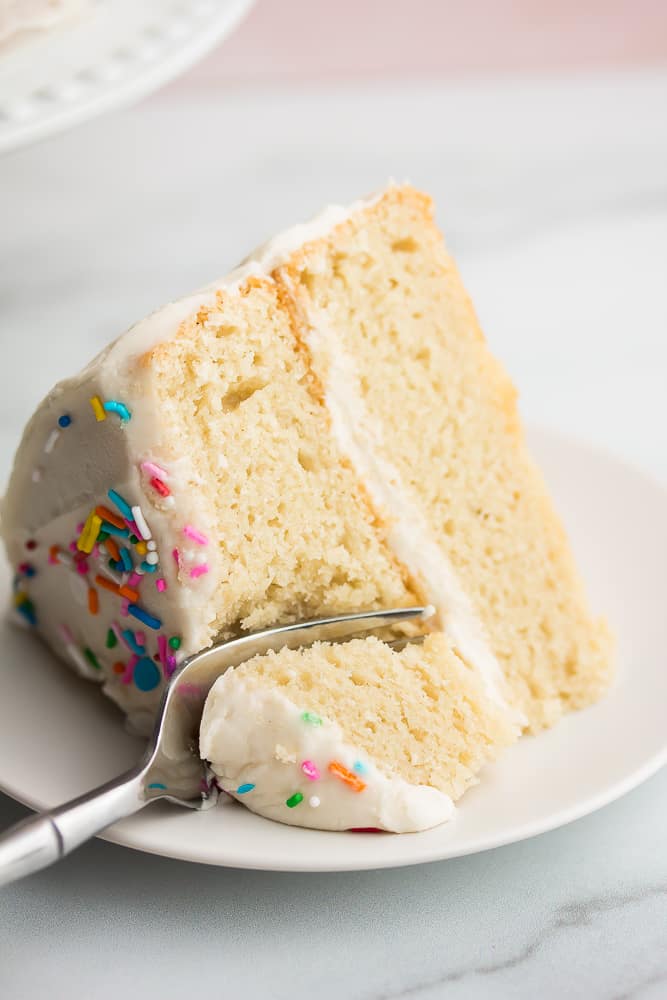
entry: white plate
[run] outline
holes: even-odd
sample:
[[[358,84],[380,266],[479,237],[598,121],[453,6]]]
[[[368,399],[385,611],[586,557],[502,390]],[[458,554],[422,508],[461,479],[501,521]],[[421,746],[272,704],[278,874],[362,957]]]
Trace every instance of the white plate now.
[[[645,780],[667,760],[667,656],[667,617],[664,606],[667,571],[667,495],[662,488],[628,466],[584,446],[544,432],[534,432],[530,440],[567,525],[595,606],[607,612],[619,640],[619,677],[613,690],[597,707],[569,716],[551,732],[523,740],[484,773],[482,784],[464,796],[454,822],[424,833],[407,835],[335,833],[300,830],[259,818],[232,802],[205,813],[193,813],[160,803],[108,830],[106,839],[142,850],[193,861],[237,867],[300,871],[350,870],[407,865],[468,854],[517,841],[554,828],[600,808]],[[116,711],[97,690],[69,673],[30,635],[5,624],[1,633],[0,708],[0,787],[14,797],[35,807],[49,807],[123,771],[137,760],[141,745],[125,734]]]
[[[251,0],[97,0],[85,12],[48,30],[26,32],[0,46],[0,152],[16,148],[144,96],[187,69],[229,34],[252,5]]]

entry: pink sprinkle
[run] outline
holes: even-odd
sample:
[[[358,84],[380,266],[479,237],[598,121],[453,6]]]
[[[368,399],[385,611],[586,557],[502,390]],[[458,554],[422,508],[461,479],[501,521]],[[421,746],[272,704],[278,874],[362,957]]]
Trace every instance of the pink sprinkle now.
[[[88,574],[88,563],[84,560],[80,560],[76,562],[76,567],[79,574],[84,575]]]
[[[30,571],[31,567],[29,563],[24,562],[24,563],[19,564],[18,568],[19,572],[25,574],[25,573]]]
[[[141,463],[141,467],[147,474],[166,479],[169,478],[167,472],[155,463],[146,460],[145,462]]]
[[[84,528],[84,522],[79,522],[76,527],[76,532],[80,535]]]
[[[142,535],[137,526],[136,522],[133,520],[125,518],[125,522],[131,534],[133,534],[142,540]]]
[[[310,780],[315,781],[320,779],[320,772],[315,763],[311,760],[304,760],[301,765],[301,768],[303,772]]]
[[[100,549],[98,544],[95,544],[94,548],[93,549],[93,553],[94,557],[99,558],[100,556]]]
[[[120,606],[120,612],[122,616],[127,617],[129,614],[129,600],[123,599]]]
[[[167,644],[167,640],[164,635],[160,634],[157,641],[158,643],[158,652],[160,659],[161,663],[166,666],[168,657]]]
[[[177,566],[178,567],[180,568],[180,555],[179,550],[176,548],[172,550],[172,555]]]
[[[167,588],[167,584],[164,578],[158,578],[155,582],[156,588],[160,593],[164,592]]]
[[[191,569],[189,574],[191,578],[195,579],[209,572],[209,567],[207,563],[203,563],[195,566]]]
[[[60,626],[61,633],[66,644],[72,644],[74,640],[73,635],[71,631],[68,626],[64,624]]]
[[[139,658],[135,653],[128,662],[124,673],[121,678],[121,682],[125,684],[130,684],[133,679],[134,668],[139,660]]]
[[[74,552],[78,552],[76,541],[72,541],[71,543],[70,541],[68,548],[69,546],[70,551]]]
[[[136,587],[142,580],[142,575],[135,573],[137,572],[132,572],[129,578],[128,577],[127,585],[132,588]]]
[[[176,657],[172,654],[168,654],[166,660],[166,670],[167,676],[171,676],[176,668],[177,664]],[[196,688],[193,684],[188,686],[195,689],[198,694],[200,688]]]
[[[191,525],[186,525],[183,529],[183,533],[194,541],[201,545],[208,545],[208,539],[206,535]]]
[[[52,565],[58,565],[59,561],[57,555],[57,551],[51,550],[48,557],[48,563]]]
[[[145,646],[146,641],[146,637],[144,632],[140,631],[135,631],[135,639],[138,645]]]

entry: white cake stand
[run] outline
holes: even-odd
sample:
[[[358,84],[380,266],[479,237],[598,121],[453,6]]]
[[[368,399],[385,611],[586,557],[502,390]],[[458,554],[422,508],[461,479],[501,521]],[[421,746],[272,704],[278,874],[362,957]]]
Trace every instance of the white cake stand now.
[[[231,32],[252,5],[252,0],[109,0],[97,0],[84,13],[49,30],[26,32],[0,46],[0,152],[10,151],[146,95],[191,66]]]

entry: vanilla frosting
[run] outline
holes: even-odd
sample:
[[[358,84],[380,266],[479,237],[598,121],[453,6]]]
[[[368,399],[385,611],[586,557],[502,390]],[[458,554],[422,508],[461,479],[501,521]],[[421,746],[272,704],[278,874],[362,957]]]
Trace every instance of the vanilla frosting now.
[[[430,786],[410,784],[403,779],[384,771],[372,760],[346,741],[337,722],[314,715],[306,705],[298,706],[277,689],[250,681],[231,669],[214,684],[205,705],[200,732],[200,753],[209,763],[222,788],[257,814],[288,824],[327,830],[378,829],[400,833],[421,831],[450,820],[456,810],[450,797]]]

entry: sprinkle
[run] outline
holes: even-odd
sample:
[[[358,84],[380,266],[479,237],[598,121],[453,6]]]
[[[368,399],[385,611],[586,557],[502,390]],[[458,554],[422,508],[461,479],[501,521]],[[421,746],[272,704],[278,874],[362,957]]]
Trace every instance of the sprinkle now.
[[[317,715],[309,711],[304,711],[301,715],[301,719],[305,722],[317,726],[322,726],[322,719]]]
[[[80,551],[89,554],[92,550],[96,542],[98,533],[102,523],[101,519],[93,510],[84,525],[76,546]]]
[[[160,620],[152,615],[135,603],[130,603],[128,609],[129,614],[141,621],[150,628],[155,630],[159,630],[162,624]]]
[[[121,674],[125,672],[125,664],[119,661],[113,664],[113,671],[117,674]]]
[[[207,563],[202,563],[197,565],[191,569],[189,574],[191,578],[195,579],[209,572],[209,567]]]
[[[148,551],[156,551],[157,549],[157,543],[153,540],[155,539],[151,539],[146,543],[146,547]]]
[[[141,569],[144,573],[148,572],[149,573],[154,573],[157,569],[157,565],[149,563],[145,561],[141,565]]]
[[[141,577],[135,570],[130,576],[127,583],[130,587],[134,587],[141,582]]]
[[[302,802],[304,797],[301,792],[295,792],[291,797],[286,800],[285,805],[290,808],[294,808]]]
[[[353,771],[358,774],[362,774],[366,773],[367,769],[366,765],[360,760],[356,760],[353,764]]]
[[[191,539],[201,545],[208,545],[208,539],[206,535],[191,525],[187,524],[183,529],[183,534]]]
[[[126,527],[121,517],[110,510],[106,506],[98,505],[95,510],[98,515],[104,521],[116,527],[122,529]]]
[[[97,615],[99,610],[99,600],[97,591],[93,587],[89,587],[88,592],[88,609],[91,615]]]
[[[44,449],[45,453],[49,454],[52,452],[55,445],[60,435],[60,430],[54,429],[49,436],[46,442]]]
[[[145,646],[146,642],[146,637],[145,633],[139,630],[135,630],[135,637],[137,644],[141,646]]]
[[[98,534],[98,540],[97,538],[98,543],[102,543],[106,541],[109,537],[109,533],[105,530],[104,531],[104,525],[102,529]]]
[[[133,655],[125,666],[123,675],[121,678],[122,683],[129,684],[133,681],[134,666],[139,662],[140,657],[136,655]]]
[[[74,638],[72,633],[69,627],[65,624],[60,624],[60,630],[64,641],[67,645],[74,643]]]
[[[179,550],[176,548],[172,550],[172,556],[178,568],[179,566],[180,569],[180,555]]]
[[[60,551],[59,546],[53,544],[49,549],[48,562],[52,565],[56,565],[61,561],[57,558]]]
[[[365,790],[366,784],[360,778],[338,761],[331,761],[328,767],[329,772],[351,788],[354,792],[361,792]]]
[[[163,479],[169,479],[169,473],[154,462],[141,462],[141,468],[150,476],[159,476]]]
[[[173,636],[169,638],[168,643],[171,648],[175,650],[179,649],[181,645],[181,638],[178,636]]]
[[[158,578],[155,582],[156,588],[160,593],[164,592],[167,588],[167,584],[164,578]]]
[[[98,396],[93,396],[89,401],[92,408],[97,421],[100,422],[106,420],[106,415],[102,403]]]
[[[315,781],[320,779],[320,772],[315,763],[311,760],[304,760],[301,765],[301,769],[303,772],[310,780]]]
[[[347,832],[364,833],[381,833],[386,832],[380,828],[372,827],[360,827],[358,828],[349,828]]]
[[[130,650],[132,652],[140,656],[144,654],[145,650],[143,644],[139,644],[136,639],[135,634],[131,629],[124,629],[121,634],[124,642]]]
[[[167,786],[162,783],[156,782],[152,782],[154,783],[150,783],[147,787],[150,789],[155,789],[166,790]]]
[[[114,504],[121,512],[123,516],[128,519],[132,519],[132,510],[125,500],[115,491],[112,488],[107,494]]]
[[[89,571],[89,567],[87,562],[84,558],[84,560],[76,560],[76,570],[79,574],[83,576],[87,575]]]
[[[160,671],[150,657],[143,656],[136,664],[134,668],[134,683],[139,690],[146,692],[152,690],[158,686],[160,682]]]
[[[26,594],[17,594],[16,599],[16,610],[33,626],[37,624],[37,620],[36,616],[34,603],[30,600]]]
[[[167,641],[165,636],[161,634],[158,637],[158,654],[161,662],[166,666],[167,658]]]
[[[157,553],[153,551],[149,551],[146,556],[146,562],[150,565],[156,566],[159,562],[159,558]]]
[[[320,806],[321,802],[320,798],[317,796],[311,796],[308,801],[310,806],[313,808],[317,808]]]
[[[110,649],[115,647],[118,643],[118,639],[113,629],[109,628],[107,633],[106,642],[106,647]]]
[[[151,531],[146,521],[140,506],[136,505],[131,508],[132,515],[139,532],[139,534],[145,541],[151,537]]]
[[[158,493],[163,497],[168,497],[171,493],[170,489],[166,485],[159,477],[153,476],[150,480],[150,484],[153,488]]]
[[[132,559],[128,550],[124,546],[120,550],[120,556],[123,566],[124,570],[128,573],[132,571],[133,567]]]
[[[105,547],[107,551],[113,560],[117,562],[120,561],[120,552],[118,546],[116,542],[113,538],[109,537],[105,540]]]
[[[18,569],[20,573],[29,578],[35,576],[36,571],[33,565],[29,563],[25,562],[19,565]]]
[[[126,599],[123,599],[120,606],[120,612],[122,617],[128,617],[129,613],[129,606],[130,602]]]
[[[244,783],[239,786],[236,790],[236,794],[245,794],[253,790],[256,786],[252,783]]]
[[[111,534],[125,538],[127,538],[129,534],[127,527],[120,528],[108,522],[104,521],[102,524],[102,530],[107,534]]]
[[[126,585],[120,585],[118,588],[118,593],[127,599],[132,602],[136,602],[139,598],[139,593],[134,589]]]
[[[118,594],[119,590],[118,585],[113,581],[99,574],[96,574],[95,581],[97,585],[113,593]]]
[[[71,424],[72,420],[71,416],[68,414],[62,414],[58,419],[58,423],[61,428],[66,428]]]
[[[138,554],[143,555],[147,553],[148,549],[146,542],[136,540],[134,544]]]
[[[77,533],[81,533],[84,527],[84,522],[79,522],[76,527],[76,529]]]
[[[110,412],[118,414],[123,422],[129,421],[131,418],[131,413],[125,404],[115,400],[108,400],[103,404],[103,408],[106,412]]]
[[[170,676],[175,670],[177,666],[176,658],[172,655],[168,655],[166,664],[167,670],[167,675]]]
[[[31,478],[33,483],[36,483],[40,481],[42,476],[42,471],[39,467],[35,467],[32,472]]]
[[[95,655],[92,650],[87,647],[83,650],[84,656],[90,665],[97,670],[101,669],[100,665]]]
[[[75,552],[75,553],[78,551],[76,541],[72,541],[73,542],[70,542],[68,548],[69,546],[70,551]]]

